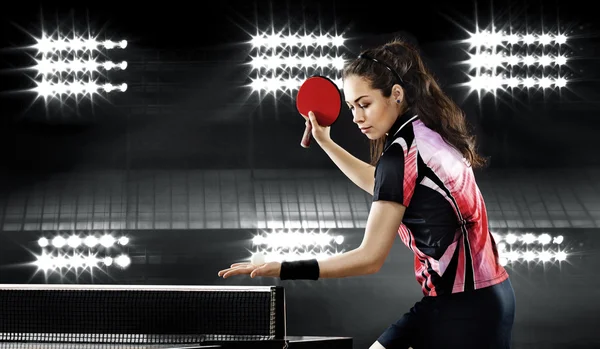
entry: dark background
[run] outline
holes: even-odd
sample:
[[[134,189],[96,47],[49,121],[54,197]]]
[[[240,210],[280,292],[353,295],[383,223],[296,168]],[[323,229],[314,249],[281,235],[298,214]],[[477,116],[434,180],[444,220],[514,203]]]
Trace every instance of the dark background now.
[[[600,157],[590,155],[591,149],[599,149],[597,72],[598,29],[583,2],[551,1],[510,2],[498,1],[492,3],[426,1],[377,6],[339,2],[273,2],[217,1],[192,7],[191,3],[176,2],[158,6],[84,5],[39,6],[26,2],[13,4],[3,12],[2,31],[5,37],[3,55],[1,140],[3,164],[8,171],[48,171],[90,168],[136,169],[145,168],[332,168],[333,164],[319,149],[304,150],[296,145],[304,125],[290,98],[267,96],[262,101],[245,86],[249,73],[250,35],[275,27],[343,33],[348,39],[348,55],[364,47],[386,42],[398,34],[415,40],[446,91],[462,106],[478,135],[481,151],[490,158],[492,168],[525,167],[597,166]],[[456,63],[468,58],[458,41],[468,37],[465,31],[474,31],[476,18],[483,27],[493,17],[500,23],[510,21],[516,27],[556,29],[557,24],[572,38],[569,42],[570,58],[568,72],[574,82],[561,92],[518,92],[513,95],[486,96],[482,102],[465,88],[456,85],[466,82],[464,67]],[[127,49],[110,51],[110,60],[126,60],[130,66],[124,71],[111,72],[109,76],[116,83],[124,80],[129,86],[127,93],[111,93],[106,100],[96,98],[96,104],[51,102],[48,108],[32,94],[14,91],[34,87],[20,68],[32,66],[31,52],[16,48],[34,43],[31,36],[40,34],[40,22],[48,33],[57,28],[92,28],[100,37],[129,41]],[[335,140],[362,159],[367,156],[366,140],[356,130],[346,109],[343,116],[331,133]]]
[[[520,2],[426,1],[388,3],[327,1],[241,1],[133,3],[99,2],[94,4],[15,2],[5,5],[0,16],[2,37],[0,88],[0,191],[6,217],[13,208],[8,199],[62,174],[147,171],[292,170],[327,171],[336,168],[316,145],[307,150],[298,146],[305,124],[295,111],[292,98],[267,96],[262,101],[242,85],[249,82],[248,56],[252,53],[248,42],[252,34],[288,25],[292,28],[345,33],[348,54],[402,35],[415,41],[444,88],[464,110],[479,139],[481,152],[490,158],[490,166],[477,175],[499,173],[490,184],[498,191],[512,172],[529,173],[543,181],[546,173],[556,173],[557,185],[575,189],[583,179],[594,184],[579,191],[599,194],[596,178],[586,171],[600,166],[598,40],[599,29],[595,12],[583,1],[524,1]],[[222,229],[125,229],[136,243],[131,249],[134,264],[125,271],[115,272],[110,278],[49,280],[53,282],[165,283],[170,284],[282,284],[287,288],[289,335],[354,336],[356,348],[365,348],[421,296],[412,272],[412,257],[398,240],[382,272],[372,276],[314,283],[240,279],[218,280],[216,271],[247,254],[247,240],[256,229]],[[590,225],[569,224],[551,229],[581,243],[588,253],[556,269],[518,267],[510,270],[518,301],[515,348],[592,348],[600,345],[597,329],[598,256],[597,252],[600,205],[588,212]],[[556,28],[557,23],[571,38],[568,71],[573,80],[563,92],[501,94],[480,99],[458,85],[467,81],[459,61],[468,58],[459,42],[475,29],[475,21],[485,26],[493,19],[521,26]],[[34,63],[23,46],[34,44],[31,35],[38,37],[43,23],[45,30],[88,27],[101,37],[129,40],[128,48],[111,52],[111,61],[128,61],[128,69],[108,74],[112,82],[127,82],[129,89],[126,93],[113,92],[105,99],[45,103],[23,89],[33,88],[32,72],[24,69]],[[42,229],[26,231],[5,226],[0,229],[0,265],[11,266],[27,259],[25,249],[33,249]],[[333,139],[356,156],[368,160],[368,143],[356,129],[347,110],[332,130]],[[0,267],[0,283],[46,282],[41,278],[30,279],[30,270]],[[338,229],[348,238],[346,249],[359,245],[363,229]],[[524,224],[512,231],[536,229],[535,224]],[[571,175],[560,181],[562,170],[569,170]]]

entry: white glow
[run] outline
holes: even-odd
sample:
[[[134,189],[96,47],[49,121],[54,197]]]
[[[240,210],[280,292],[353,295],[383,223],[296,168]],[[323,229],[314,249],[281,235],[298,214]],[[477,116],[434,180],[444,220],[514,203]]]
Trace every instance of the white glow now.
[[[471,70],[479,68],[489,69],[507,66],[538,66],[542,68],[545,67],[556,67],[564,65],[567,63],[567,57],[563,55],[552,55],[548,54],[540,55],[526,54],[528,55],[509,54],[503,53],[481,52],[479,53],[473,54],[467,62],[470,66]]]
[[[131,262],[130,258],[126,255],[121,255],[114,259],[114,262],[119,266],[123,268],[124,268],[128,267],[131,263]]]
[[[308,35],[304,36],[294,35],[282,36],[284,35],[273,34],[275,35],[259,35],[252,37],[251,41],[252,47],[269,47],[271,48],[281,46],[311,46],[322,47],[329,46],[336,47],[343,46],[345,39],[339,35]]]
[[[100,238],[100,244],[105,247],[111,247],[116,241],[114,237],[110,235],[105,235]]]
[[[81,244],[81,238],[75,235],[71,235],[67,240],[67,243],[69,247],[74,248],[76,248],[80,246]]]
[[[48,246],[49,244],[49,242],[47,238],[43,237],[38,240],[38,242],[39,246],[43,248]]]
[[[100,258],[95,255],[90,253],[86,254],[81,253],[67,254],[62,254],[62,253],[55,255],[44,252],[36,258],[36,260],[33,264],[40,270],[46,272],[55,272],[62,273],[64,269],[68,270],[73,269],[76,271],[88,269],[90,270],[97,268],[101,265],[108,267],[112,265],[114,259],[108,256]],[[121,268],[125,268],[129,266],[131,262],[129,257],[125,255],[122,255],[118,257],[117,256],[118,264]]]
[[[109,41],[111,40],[103,41],[98,41],[94,39],[78,37],[74,38],[66,38],[62,37],[56,38],[50,37],[45,34],[40,38],[34,46],[38,51],[38,54],[45,54],[62,51],[85,51],[96,50],[101,47],[105,47],[106,49],[123,48],[127,47],[127,41],[123,40],[119,42]]]
[[[544,233],[545,234],[541,234],[538,238],[538,240],[541,244],[545,245],[548,244],[552,241],[552,237],[548,234]]]
[[[277,69],[298,68],[312,67],[313,68],[334,68],[339,70],[343,69],[344,63],[344,59],[341,57],[319,56],[295,57],[287,57],[279,55],[275,56],[270,56],[264,53],[263,55],[252,57],[251,65],[253,69],[266,69],[276,71]]]
[[[522,87],[529,88],[538,87],[543,88],[564,87],[568,81],[564,78],[560,78],[554,79],[546,77],[536,78],[516,78],[518,77],[509,78],[502,76],[479,75],[481,76],[472,77],[469,83],[470,87],[475,90],[494,91],[500,89],[509,87],[513,88]]]
[[[297,79],[285,79],[267,78],[269,79],[258,80],[254,80],[251,84],[251,86],[254,91],[258,91],[263,90],[267,92],[274,92],[279,90],[283,91],[287,91],[296,90],[302,85],[303,80]],[[343,84],[341,79],[332,79],[339,89],[342,89]]]
[[[561,235],[554,237],[547,233],[543,233],[538,235],[531,233],[526,233],[519,235],[514,233],[510,233],[503,235],[497,233],[493,233],[494,239],[499,246],[505,242],[510,245],[520,242],[526,244],[540,244],[545,245],[551,242],[555,244],[562,244],[564,237]]]
[[[270,248],[292,248],[296,247],[319,246],[323,247],[331,245],[332,242],[338,243],[338,241],[343,241],[343,236],[334,236],[327,233],[303,232],[295,231],[276,230],[269,234],[258,235],[254,237],[253,242],[254,245],[266,245]]]
[[[515,234],[511,234],[509,233],[506,237],[505,239],[507,243],[512,244],[516,242],[517,240],[517,236]]]
[[[78,234],[64,235],[57,235],[50,240],[46,237],[42,237],[38,240],[38,244],[43,248],[50,247],[51,244],[54,248],[65,249],[67,248],[75,250],[85,247],[90,248],[94,248],[99,245],[105,248],[109,248],[118,244],[125,247],[129,242],[129,238],[126,236],[122,236],[116,237],[117,233],[103,233],[99,239],[93,232],[88,235],[81,233]]]
[[[92,59],[62,60],[57,57],[53,58],[43,57],[35,62],[37,63],[34,67],[37,71],[39,75],[56,75],[60,73],[82,73],[99,71],[101,68],[107,70],[126,69],[127,65],[125,61],[117,63],[111,61],[100,63]]]
[[[506,32],[493,32],[489,30],[484,30],[476,33],[472,33],[470,38],[466,41],[473,47],[483,47],[485,48],[499,46],[505,44],[509,44],[513,45],[520,44],[525,44],[530,45],[538,43],[542,45],[549,45],[554,43],[559,44],[565,44],[568,38],[563,34],[553,34],[547,33],[539,35],[529,34],[522,34],[514,33],[510,34]]]
[[[94,82],[83,82],[79,81],[67,82],[54,82],[43,79],[34,90],[38,92],[39,95],[46,97],[55,97],[61,95],[91,95],[99,93],[101,91],[109,92],[114,91],[119,91],[123,92],[127,90],[127,84],[124,83],[118,86],[110,84],[98,84]]]
[[[98,239],[94,236],[90,235],[91,236],[87,236],[84,240],[85,245],[91,248],[95,246],[99,243]]]
[[[66,240],[61,236],[57,236],[52,239],[52,245],[57,248],[61,248],[66,244]]]

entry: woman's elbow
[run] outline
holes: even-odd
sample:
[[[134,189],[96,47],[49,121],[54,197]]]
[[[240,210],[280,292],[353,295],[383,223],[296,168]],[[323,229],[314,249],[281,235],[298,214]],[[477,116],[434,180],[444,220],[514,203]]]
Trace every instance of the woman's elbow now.
[[[360,263],[361,274],[367,274],[365,275],[375,274],[379,272],[385,261],[385,258],[380,257],[377,252],[366,248],[364,246],[360,246],[356,251],[360,254],[359,258],[361,262]]]
[[[374,259],[369,262],[366,267],[367,274],[375,274],[379,272],[382,267],[384,263],[384,260],[376,259]]]

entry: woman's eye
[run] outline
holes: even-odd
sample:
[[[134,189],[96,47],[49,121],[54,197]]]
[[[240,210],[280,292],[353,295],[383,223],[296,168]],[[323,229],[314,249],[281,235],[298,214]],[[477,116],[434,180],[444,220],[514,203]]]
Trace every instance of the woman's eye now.
[[[359,105],[360,108],[364,109],[368,107],[370,105]],[[354,110],[354,107],[353,106],[349,106],[347,107],[351,110]]]

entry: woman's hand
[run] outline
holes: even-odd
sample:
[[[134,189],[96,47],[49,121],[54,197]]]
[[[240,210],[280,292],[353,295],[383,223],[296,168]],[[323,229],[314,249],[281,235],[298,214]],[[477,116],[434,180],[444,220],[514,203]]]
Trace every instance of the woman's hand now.
[[[281,269],[281,262],[270,262],[260,265],[256,265],[249,263],[238,263],[232,264],[230,268],[222,270],[218,272],[218,276],[225,278],[236,275],[241,275],[250,274],[250,277],[253,278],[258,276],[265,277],[279,277]]]
[[[312,136],[319,144],[323,144],[325,142],[331,141],[330,132],[330,126],[324,127],[320,126],[312,110],[307,116],[300,114],[306,119],[306,126],[308,126],[308,123],[311,123],[312,129]]]

